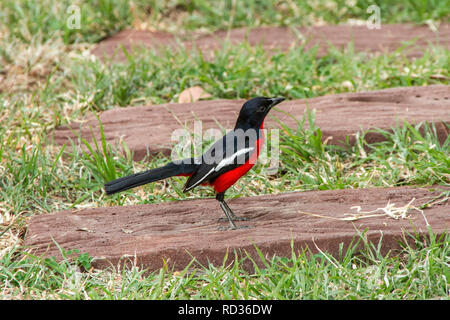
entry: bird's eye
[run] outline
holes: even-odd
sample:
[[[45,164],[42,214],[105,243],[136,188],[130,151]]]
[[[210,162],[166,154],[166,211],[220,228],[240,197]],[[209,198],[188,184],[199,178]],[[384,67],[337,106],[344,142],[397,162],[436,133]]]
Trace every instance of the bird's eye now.
[[[264,112],[265,111],[265,107],[263,106],[259,108],[258,111],[259,112]]]

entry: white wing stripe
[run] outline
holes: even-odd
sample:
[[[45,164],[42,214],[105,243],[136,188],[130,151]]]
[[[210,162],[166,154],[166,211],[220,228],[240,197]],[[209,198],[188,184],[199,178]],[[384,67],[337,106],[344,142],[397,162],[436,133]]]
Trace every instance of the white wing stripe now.
[[[219,162],[219,164],[215,167],[215,171],[217,172],[225,166],[228,165],[232,164],[237,157],[241,155],[251,151],[254,150],[254,147],[248,147],[250,148],[245,148],[238,151],[229,157],[225,158]]]
[[[194,184],[185,190],[187,191],[191,190],[193,188],[198,185],[209,176],[212,171],[214,171],[215,168],[212,168],[211,170],[198,181]]]
[[[216,167],[214,167],[198,181],[194,184],[185,190],[187,191],[191,190],[193,188],[198,185],[203,181],[214,171],[218,172],[221,169],[225,166],[233,163],[234,159],[241,155],[254,150],[254,147],[248,147],[250,148],[245,148],[238,151],[229,157],[226,158],[220,161]]]

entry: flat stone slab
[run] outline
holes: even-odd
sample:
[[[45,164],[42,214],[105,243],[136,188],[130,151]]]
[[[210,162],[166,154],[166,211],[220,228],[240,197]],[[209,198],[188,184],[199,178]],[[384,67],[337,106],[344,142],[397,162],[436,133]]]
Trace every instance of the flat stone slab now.
[[[450,86],[440,85],[418,87],[403,87],[366,92],[337,94],[308,99],[285,101],[270,112],[265,124],[268,129],[279,127],[276,118],[292,128],[297,128],[298,123],[304,116],[307,107],[316,110],[316,125],[320,127],[323,133],[323,138],[330,144],[341,144],[348,135],[350,144],[355,141],[355,132],[377,128],[388,130],[405,121],[411,123],[418,123],[424,121],[435,124],[440,142],[445,141],[449,133],[443,122],[450,123]],[[244,100],[212,100],[183,104],[171,103],[167,104],[121,108],[116,108],[103,112],[100,116],[107,142],[115,145],[121,138],[134,154],[134,160],[142,159],[148,154],[154,155],[160,152],[169,155],[173,146],[178,140],[172,137],[175,130],[186,128],[193,131],[195,119],[201,121],[202,130],[223,128],[232,129]],[[89,141],[93,141],[92,134],[99,140],[100,136],[99,124],[97,118],[93,117],[78,123],[73,123],[68,126],[56,128],[54,132],[54,142],[60,145],[65,144],[70,145],[70,139],[77,141],[77,134]],[[383,136],[376,133],[370,133],[365,137],[368,142],[383,141]]]
[[[121,60],[125,58],[122,47],[130,51],[142,47],[156,49],[163,47],[169,47],[173,48],[180,46],[190,49],[194,47],[200,49],[205,56],[209,57],[214,50],[222,48],[225,39],[232,44],[237,44],[247,41],[253,46],[261,44],[269,53],[280,51],[286,51],[293,46],[303,46],[307,50],[317,45],[318,47],[317,56],[325,56],[330,46],[340,49],[352,42],[356,52],[391,52],[406,44],[412,44],[405,52],[407,56],[412,57],[422,56],[425,48],[432,44],[450,48],[450,24],[442,23],[437,31],[433,31],[427,26],[420,26],[409,24],[382,24],[380,29],[370,29],[365,26],[337,25],[302,27],[298,28],[278,27],[240,28],[227,31],[220,31],[210,34],[192,33],[187,40],[173,34],[159,31],[155,32],[149,31],[125,30],[102,41],[93,49],[92,53],[100,58],[111,57],[116,60]]]
[[[376,243],[382,236],[382,253],[399,249],[399,241],[413,240],[406,232],[422,235],[427,235],[427,221],[436,235],[448,231],[450,224],[450,207],[448,202],[439,202],[435,199],[443,187],[432,189],[406,187],[298,192],[233,199],[228,202],[231,208],[239,215],[250,218],[250,221],[238,222],[239,225],[247,225],[251,228],[229,231],[218,231],[218,225],[226,226],[228,222],[217,222],[223,214],[214,198],[120,207],[108,207],[37,215],[31,217],[24,243],[34,254],[61,257],[54,240],[64,249],[77,249],[95,257],[94,266],[99,269],[120,263],[135,263],[152,271],[163,267],[164,260],[171,267],[182,270],[194,257],[202,264],[212,263],[221,266],[228,250],[229,262],[233,260],[235,251],[242,257],[247,253],[256,261],[260,263],[255,245],[269,258],[273,255],[291,257],[291,241],[295,250],[301,250],[307,246],[312,252],[325,251],[338,257],[341,242],[345,249],[355,236],[356,230],[363,231],[367,228],[366,238]],[[409,205],[418,207],[430,201],[436,202],[422,212],[412,209],[408,211],[405,218],[395,219],[378,212],[376,216],[352,221],[344,221],[345,214],[357,212],[352,206],[360,206],[362,211],[369,211],[387,207],[388,203],[397,208]]]

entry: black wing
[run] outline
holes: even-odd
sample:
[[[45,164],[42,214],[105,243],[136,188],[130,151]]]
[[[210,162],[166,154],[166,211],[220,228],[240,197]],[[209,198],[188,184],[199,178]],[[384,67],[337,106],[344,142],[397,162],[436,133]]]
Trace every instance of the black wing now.
[[[234,169],[247,162],[256,150],[257,143],[256,143],[260,136],[259,130],[249,129],[245,131],[241,129],[237,129],[231,131],[215,143],[200,157],[196,158],[196,160],[199,164],[197,171],[187,180],[183,190],[185,192],[190,190],[202,183],[207,181],[211,182],[224,173]]]

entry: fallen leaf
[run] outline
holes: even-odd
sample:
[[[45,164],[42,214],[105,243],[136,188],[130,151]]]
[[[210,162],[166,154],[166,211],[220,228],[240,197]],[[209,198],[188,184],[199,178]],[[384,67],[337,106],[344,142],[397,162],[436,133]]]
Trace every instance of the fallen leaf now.
[[[430,76],[431,79],[440,80],[448,80],[449,78],[441,74],[434,74]]]
[[[195,87],[188,88],[182,91],[179,96],[178,103],[186,103],[195,102],[201,99],[211,98],[211,95],[205,91],[202,87],[198,86],[193,86]]]
[[[127,233],[125,234],[130,234],[134,232],[133,230],[126,229],[122,228],[122,230],[121,228],[122,232]]]
[[[350,90],[353,89],[353,85],[351,81],[345,80],[347,81],[342,82],[341,86],[342,85],[345,88]]]

